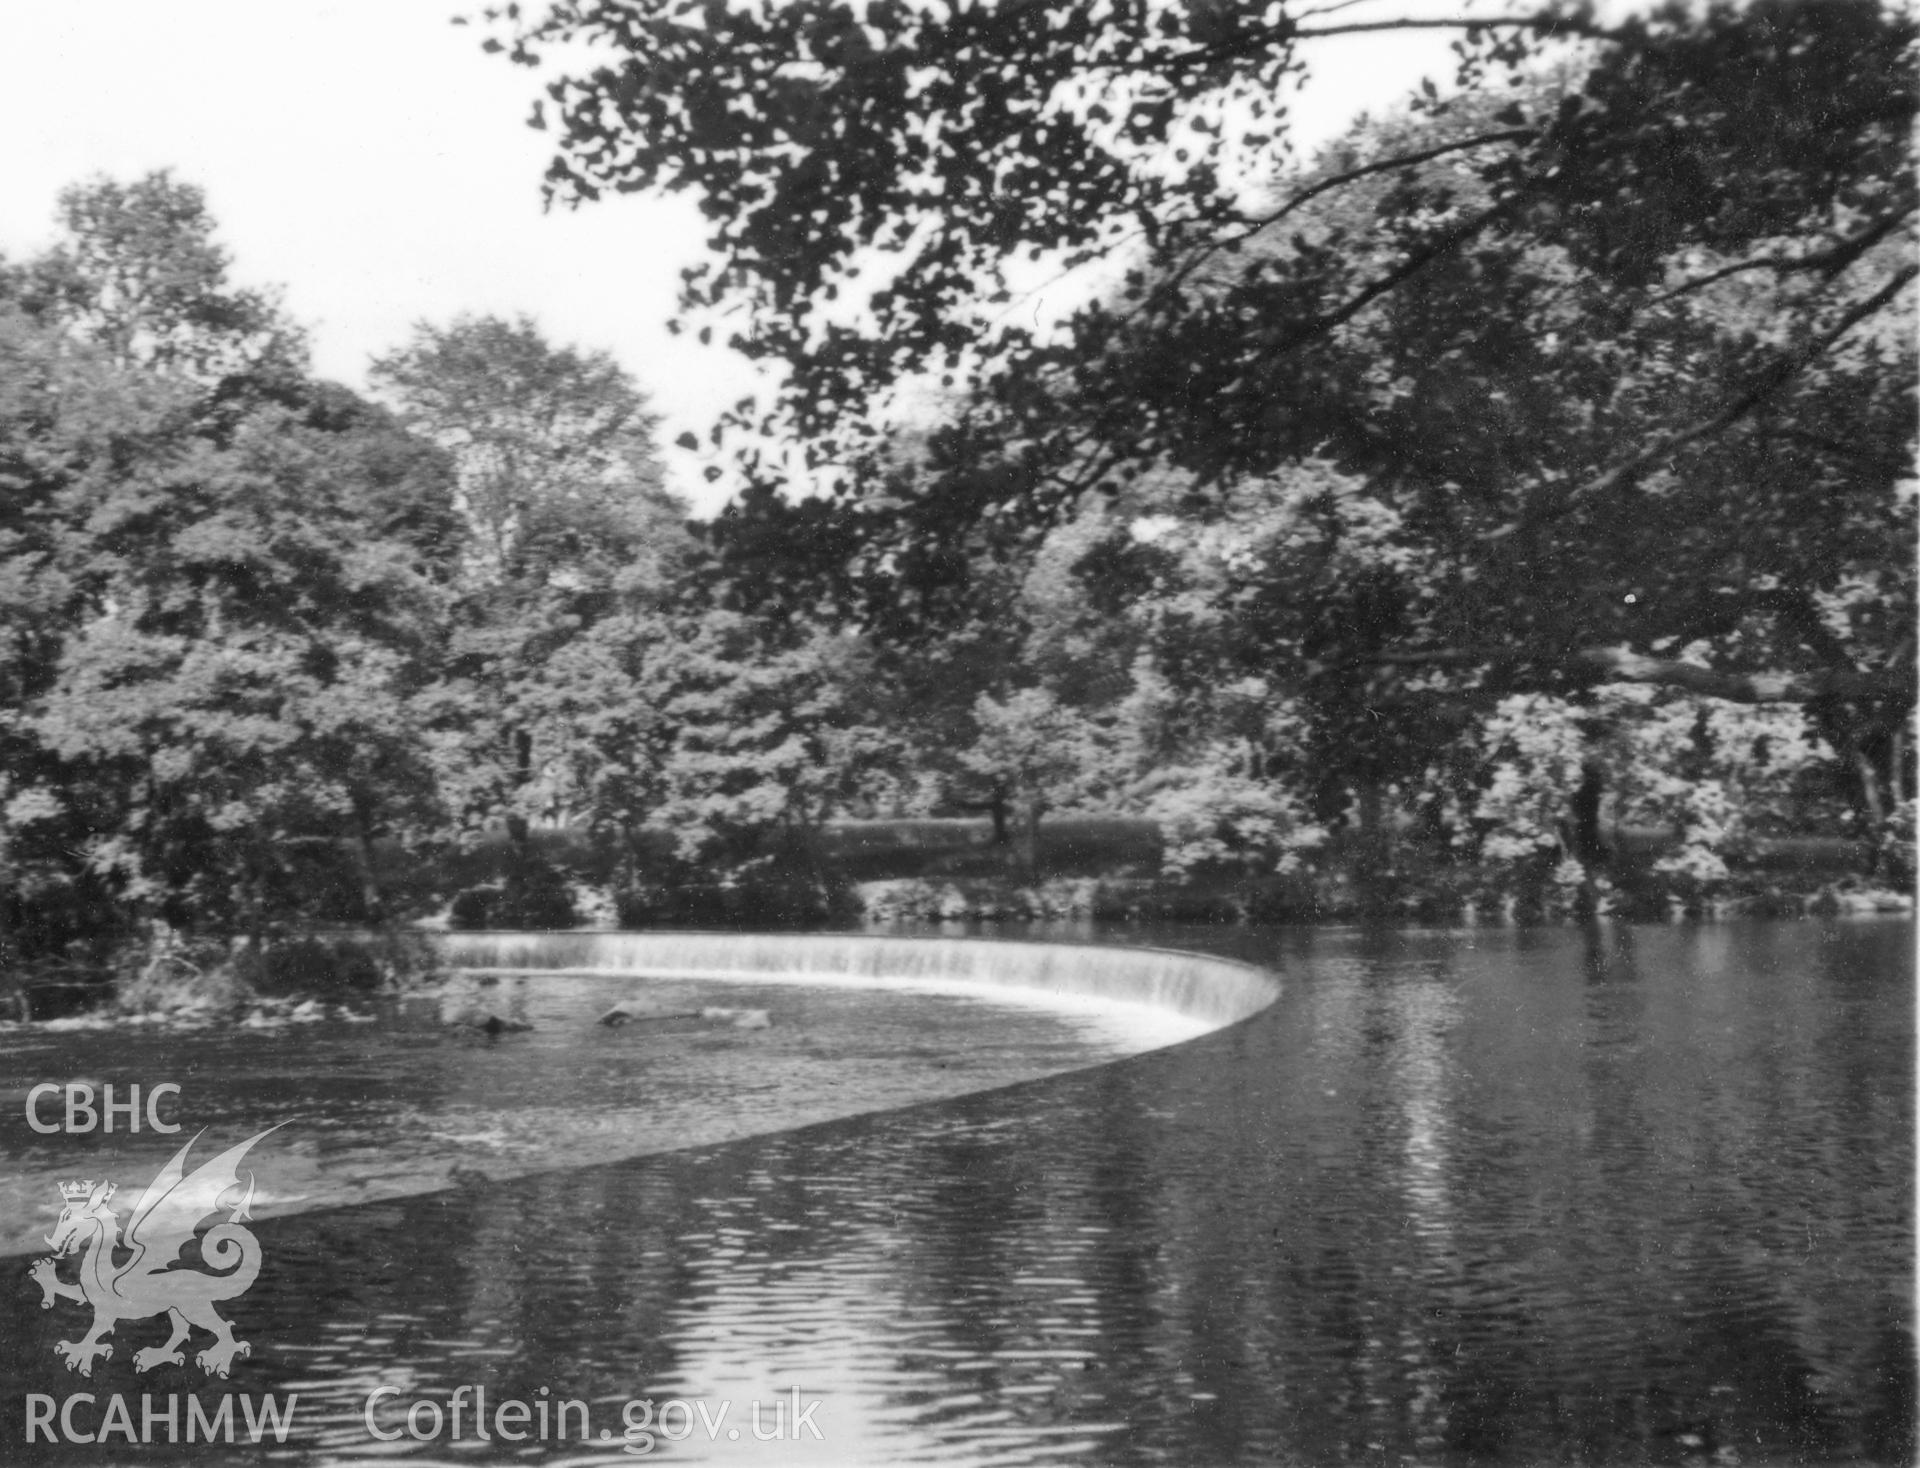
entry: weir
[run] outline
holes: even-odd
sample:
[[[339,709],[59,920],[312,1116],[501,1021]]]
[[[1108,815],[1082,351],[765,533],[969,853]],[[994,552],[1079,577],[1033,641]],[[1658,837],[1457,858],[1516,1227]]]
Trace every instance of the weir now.
[[[444,953],[451,967],[471,971],[536,971],[664,978],[860,983],[902,988],[955,986],[1043,992],[1161,1008],[1214,1029],[1248,1017],[1272,1004],[1280,992],[1274,975],[1236,961],[1173,950],[962,938],[808,934],[712,934],[665,932],[481,932],[444,935]]]

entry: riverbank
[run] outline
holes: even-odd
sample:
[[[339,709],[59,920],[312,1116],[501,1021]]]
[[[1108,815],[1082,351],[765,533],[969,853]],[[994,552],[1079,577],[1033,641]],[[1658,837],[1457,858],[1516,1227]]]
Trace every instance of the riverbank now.
[[[1748,838],[1724,853],[1683,846],[1676,833],[1650,828],[1608,828],[1603,854],[1584,865],[1551,848],[1521,860],[1475,860],[1407,838],[1366,846],[1338,835],[1271,873],[1222,864],[1196,870],[1169,871],[1158,826],[1144,819],[1063,816],[1045,823],[1029,848],[998,839],[990,821],[964,818],[833,821],[819,828],[806,861],[792,854],[731,875],[677,869],[650,860],[625,860],[569,831],[537,832],[521,847],[483,841],[442,874],[461,883],[440,919],[451,928],[613,926],[636,929],[702,927],[881,927],[901,922],[1085,919],[1289,924],[1370,921],[1434,924],[1575,921],[1594,916],[1649,920],[1912,910],[1912,893],[1865,841],[1806,834]]]
[[[1121,922],[1305,925],[1370,921],[1437,926],[1556,923],[1604,917],[1635,921],[1839,916],[1913,913],[1915,897],[1853,878],[1811,884],[1748,882],[1713,895],[1611,888],[1585,895],[1577,884],[1545,891],[1503,890],[1483,872],[1468,872],[1446,882],[1394,882],[1370,894],[1357,881],[1338,875],[1322,880],[1169,883],[1137,879],[1062,879],[1030,886],[1010,879],[886,880],[856,884],[852,890],[862,924],[876,928],[903,923],[1089,920]]]
[[[368,922],[358,867],[341,879],[338,900],[316,900],[312,917],[269,936],[265,961],[249,939],[158,933],[95,934],[83,951],[12,963],[0,975],[0,1017],[37,1020],[104,1009],[119,1015],[278,1022],[284,1001],[335,1003],[412,988],[436,963],[417,935],[421,929],[885,930],[906,925],[1051,921],[1228,925],[1406,924],[1438,927],[1567,923],[1602,917],[1641,922],[1913,912],[1913,894],[1872,873],[1873,853],[1863,842],[1815,835],[1750,840],[1711,869],[1679,859],[1670,832],[1609,830],[1607,860],[1590,869],[1547,852],[1528,862],[1467,862],[1410,842],[1365,852],[1337,839],[1304,855],[1290,871],[1262,874],[1220,869],[1173,875],[1164,871],[1158,830],[1150,821],[1063,816],[1043,825],[1037,845],[1025,852],[998,841],[987,819],[843,820],[822,827],[811,865],[770,863],[730,877],[637,862],[575,830],[536,831],[522,844],[494,836],[457,851],[414,860],[394,847],[379,853],[375,876],[397,919],[383,928]],[[341,929],[384,932],[379,942],[340,940]]]

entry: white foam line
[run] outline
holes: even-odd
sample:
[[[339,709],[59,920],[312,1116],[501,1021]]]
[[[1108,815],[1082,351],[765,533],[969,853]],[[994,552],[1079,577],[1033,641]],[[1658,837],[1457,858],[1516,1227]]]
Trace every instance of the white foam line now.
[[[694,969],[684,965],[656,966],[622,966],[539,968],[493,966],[457,967],[455,974],[661,979],[763,984],[808,988],[868,989],[929,994],[1008,1006],[1041,1009],[1069,1016],[1086,1027],[1089,1035],[1130,1054],[1190,1040],[1220,1027],[1214,1022],[1189,1016],[1161,1005],[1092,994],[986,981],[898,975],[739,969]]]

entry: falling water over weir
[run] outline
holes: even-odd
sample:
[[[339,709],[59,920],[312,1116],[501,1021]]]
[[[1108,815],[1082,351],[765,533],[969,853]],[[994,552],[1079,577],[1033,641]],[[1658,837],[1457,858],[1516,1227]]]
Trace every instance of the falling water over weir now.
[[[496,974],[535,970],[573,974],[843,985],[990,997],[1051,996],[1063,1000],[1153,1007],[1195,1023],[1171,1028],[1169,1037],[1197,1033],[1248,1017],[1273,1002],[1278,990],[1271,975],[1247,965],[1176,950],[1103,948],[1047,943],[845,935],[624,933],[489,933],[454,935],[447,940],[447,958],[454,966]]]

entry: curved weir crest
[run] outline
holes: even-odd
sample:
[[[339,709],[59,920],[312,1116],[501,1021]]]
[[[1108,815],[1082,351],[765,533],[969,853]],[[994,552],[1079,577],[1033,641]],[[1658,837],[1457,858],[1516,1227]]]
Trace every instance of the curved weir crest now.
[[[664,932],[489,932],[445,935],[443,953],[454,968],[482,972],[541,971],[646,978],[690,978],[819,984],[849,983],[927,992],[968,992],[1009,999],[1031,996],[1151,1007],[1192,1021],[1163,1043],[1224,1026],[1258,1013],[1278,998],[1278,981],[1264,970],[1226,959],[1174,950],[962,938],[813,934],[711,934]]]

